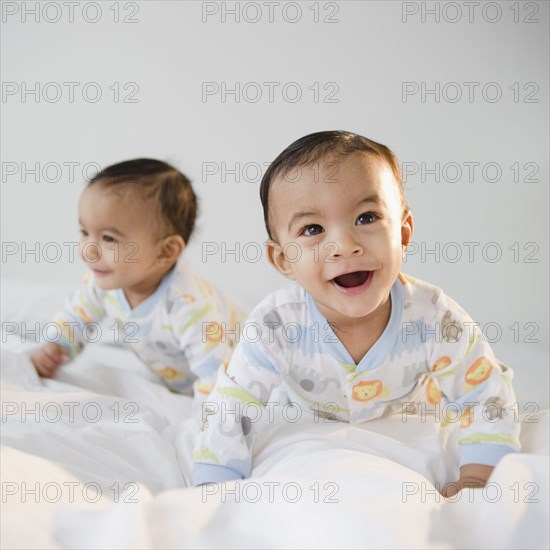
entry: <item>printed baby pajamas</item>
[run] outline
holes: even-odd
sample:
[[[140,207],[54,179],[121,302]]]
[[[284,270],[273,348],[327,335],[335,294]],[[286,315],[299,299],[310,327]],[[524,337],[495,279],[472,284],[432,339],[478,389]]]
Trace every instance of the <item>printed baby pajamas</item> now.
[[[504,409],[516,399],[511,385],[512,371],[497,360],[479,328],[459,305],[434,286],[401,274],[391,288],[391,316],[385,331],[357,365],[319,311],[312,298],[298,284],[292,284],[270,295],[256,307],[243,327],[240,341],[230,362],[220,369],[214,389],[203,406],[203,423],[193,457],[195,464],[193,479],[194,485],[248,477],[251,473],[251,449],[254,437],[255,418],[263,411],[267,413],[271,393],[282,388],[290,401],[304,412],[353,423],[359,423],[390,414],[416,412],[423,406],[426,411],[448,404],[447,410],[455,414],[454,422],[460,426],[459,449],[460,465],[474,463],[494,466],[505,453],[519,450],[519,426]],[[443,417],[441,427],[449,426],[452,419]]]
[[[164,278],[155,292],[135,308],[131,309],[122,289],[104,291],[95,286],[93,272],[85,275],[83,285],[68,301],[64,310],[55,315],[54,322],[60,327],[62,335],[60,342],[68,351],[72,359],[80,352],[86,342],[94,339],[93,331],[104,318],[109,318],[109,328],[116,336],[116,340],[132,349],[144,363],[174,391],[189,395],[194,391],[205,395],[211,390],[218,369],[223,362],[229,360],[235,344],[234,334],[230,333],[240,321],[242,313],[189,268],[181,258]]]

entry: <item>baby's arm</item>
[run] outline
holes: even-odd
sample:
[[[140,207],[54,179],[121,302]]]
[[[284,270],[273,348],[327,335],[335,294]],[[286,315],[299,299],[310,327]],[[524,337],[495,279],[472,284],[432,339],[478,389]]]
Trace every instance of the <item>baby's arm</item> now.
[[[515,396],[512,384],[512,370],[500,363],[477,325],[456,303],[445,296],[447,310],[442,325],[443,337],[439,346],[435,347],[430,376],[440,389],[444,398],[454,405],[448,409],[461,410],[460,418],[443,419],[442,430],[452,425],[459,427],[458,448],[460,472],[458,480],[443,487],[442,494],[450,497],[465,487],[484,487],[497,463],[505,454],[520,451],[519,434],[519,424],[513,412]]]
[[[46,344],[34,352],[30,357],[39,375],[43,377],[52,377],[61,364],[67,362],[70,358],[64,346],[55,342],[51,342]]]
[[[92,277],[88,273],[84,278],[83,286],[67,300],[66,307],[55,316],[53,321],[57,327],[57,334],[51,337],[52,341],[45,344],[29,356],[39,374],[44,377],[53,377],[58,369],[62,364],[74,359],[81,350],[85,343],[82,327],[88,323],[101,321],[105,315],[104,309],[95,292]]]
[[[280,377],[272,351],[266,348],[261,340],[255,343],[243,341],[239,344],[226,370],[225,365],[219,369],[217,380],[213,390],[202,405],[202,426],[193,455],[195,465],[193,475],[193,485],[199,485],[212,482],[219,482],[249,477],[252,469],[252,450],[257,420],[268,416],[265,405],[274,388],[280,384]]]

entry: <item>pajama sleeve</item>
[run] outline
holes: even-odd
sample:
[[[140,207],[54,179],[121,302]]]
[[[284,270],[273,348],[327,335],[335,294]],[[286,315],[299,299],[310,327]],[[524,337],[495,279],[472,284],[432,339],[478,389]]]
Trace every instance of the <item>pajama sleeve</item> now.
[[[266,405],[273,390],[281,383],[279,371],[280,363],[284,358],[277,341],[271,341],[267,327],[257,321],[254,312],[244,325],[241,339],[229,364],[219,369],[217,380],[212,392],[202,405],[201,429],[193,455],[194,466],[193,477],[193,485],[246,478],[251,474],[252,447],[257,426],[268,417]]]
[[[210,300],[192,304],[185,304],[174,312],[172,318],[172,325],[184,358],[191,371],[197,378],[194,384],[194,395],[203,397],[209,394],[215,382],[218,370],[221,365],[229,362],[235,347],[235,342],[239,328],[240,312],[231,306],[221,307]]]
[[[84,276],[82,286],[67,299],[65,307],[54,316],[53,322],[58,330],[54,341],[64,346],[72,361],[80,352],[88,339],[96,340],[96,331],[100,329],[97,324],[105,317],[105,311],[97,290],[94,286],[93,275],[88,273]]]
[[[427,392],[428,400],[435,404],[445,404],[446,412],[443,416],[442,429],[456,423],[459,429],[458,446],[460,466],[473,463],[494,466],[506,454],[520,450],[519,435],[520,429],[515,396],[512,384],[513,370],[498,361],[478,325],[450,298],[442,296],[443,316],[439,328],[440,335],[439,344],[434,346]]]

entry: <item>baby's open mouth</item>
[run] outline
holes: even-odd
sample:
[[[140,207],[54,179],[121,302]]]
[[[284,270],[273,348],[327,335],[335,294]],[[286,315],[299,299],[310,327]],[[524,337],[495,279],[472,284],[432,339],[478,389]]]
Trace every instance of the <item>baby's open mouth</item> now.
[[[341,275],[334,278],[333,281],[338,285],[345,288],[352,288],[360,286],[364,284],[369,276],[371,272],[367,271],[358,271]]]

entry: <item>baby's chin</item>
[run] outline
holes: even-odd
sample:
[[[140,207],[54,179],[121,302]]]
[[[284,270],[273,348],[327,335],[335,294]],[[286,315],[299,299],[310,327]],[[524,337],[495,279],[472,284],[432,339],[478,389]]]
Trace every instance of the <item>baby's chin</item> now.
[[[339,322],[344,323],[347,321],[354,322],[362,320],[366,320],[370,317],[374,316],[378,317],[380,310],[385,309],[391,305],[386,302],[389,296],[389,291],[387,295],[375,295],[372,293],[368,297],[364,295],[358,296],[344,296],[335,298],[326,296],[320,297],[312,296],[318,308],[325,317],[329,318],[339,319]]]
[[[112,290],[118,288],[118,286],[112,283],[107,281],[103,278],[96,277],[95,276],[94,281],[95,286],[102,290]]]
[[[335,309],[334,311],[340,316],[343,321],[348,320],[351,322],[354,322],[366,319],[373,314],[375,310],[372,308],[354,308],[352,309],[348,308],[343,309]]]
[[[342,322],[350,321],[351,322],[357,321],[365,318],[372,314],[375,311],[376,307],[365,305],[367,304],[345,304],[337,303],[333,300],[322,299],[318,299],[314,296],[312,296],[318,308],[327,319]]]

